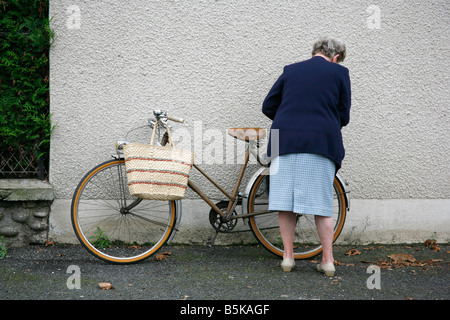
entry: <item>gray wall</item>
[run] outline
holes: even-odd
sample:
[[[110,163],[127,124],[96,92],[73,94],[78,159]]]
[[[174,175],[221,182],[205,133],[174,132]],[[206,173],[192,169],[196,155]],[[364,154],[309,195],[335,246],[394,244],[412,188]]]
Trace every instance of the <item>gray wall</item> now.
[[[187,120],[185,125],[174,124],[175,130],[201,131],[204,144],[196,150],[207,169],[228,188],[229,171],[236,172],[238,158],[220,165],[208,165],[210,149],[223,150],[224,160],[227,156],[225,129],[230,127],[249,126],[270,127],[270,122],[261,114],[261,103],[284,65],[309,58],[312,44],[321,35],[335,36],[347,42],[348,56],[343,65],[349,68],[352,82],[352,101],[351,122],[343,131],[347,154],[340,173],[350,184],[352,205],[342,242],[420,242],[435,235],[440,241],[448,241],[450,233],[450,183],[449,146],[450,128],[448,116],[449,86],[448,68],[450,4],[446,1],[332,1],[260,0],[238,1],[188,0],[81,1],[51,1],[52,26],[56,35],[51,51],[51,111],[56,129],[52,138],[50,181],[55,189],[55,200],[50,217],[54,238],[63,241],[73,236],[68,220],[70,200],[75,187],[85,172],[114,152],[114,140],[125,137],[128,130],[145,124],[153,109],[164,109]],[[197,220],[206,221],[207,206],[200,212],[194,194],[188,193],[182,224],[189,230]],[[192,233],[181,229],[178,241],[194,242]],[[138,130],[132,137],[143,142],[148,138]],[[215,141],[209,140],[209,134],[222,133]],[[209,184],[198,183],[208,190]]]

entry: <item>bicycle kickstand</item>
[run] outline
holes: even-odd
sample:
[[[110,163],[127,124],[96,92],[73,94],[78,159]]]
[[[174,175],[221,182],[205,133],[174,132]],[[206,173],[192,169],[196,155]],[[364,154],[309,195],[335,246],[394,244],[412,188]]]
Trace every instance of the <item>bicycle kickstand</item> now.
[[[208,238],[207,243],[206,241],[206,245],[207,247],[211,247],[213,246],[219,232],[220,231],[216,231],[215,234],[214,234]]]

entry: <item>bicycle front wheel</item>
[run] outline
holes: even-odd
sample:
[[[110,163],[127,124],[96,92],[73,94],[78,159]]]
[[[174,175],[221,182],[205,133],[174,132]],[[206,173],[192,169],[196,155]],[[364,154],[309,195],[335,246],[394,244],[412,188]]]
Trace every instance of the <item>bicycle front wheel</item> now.
[[[96,257],[109,262],[123,264],[138,262],[150,256],[162,247],[172,234],[176,221],[176,201],[154,201],[142,199],[131,196],[128,190],[124,160],[110,160],[99,165],[86,174],[80,182],[74,193],[71,209],[71,216],[73,228],[77,237],[83,246]]]
[[[264,214],[251,216],[248,222],[253,233],[262,246],[275,255],[282,257],[284,251],[278,223],[278,212],[272,212]],[[318,234],[316,229],[313,215],[301,214],[296,214],[296,224],[294,240],[294,253],[295,259],[306,259],[317,255],[322,252],[322,248]],[[248,202],[248,207],[249,213],[268,211],[269,197],[269,168],[258,176],[250,190]],[[336,177],[334,183],[333,217],[334,221],[334,235],[333,242],[337,239],[343,228],[346,216],[346,203],[344,190]]]

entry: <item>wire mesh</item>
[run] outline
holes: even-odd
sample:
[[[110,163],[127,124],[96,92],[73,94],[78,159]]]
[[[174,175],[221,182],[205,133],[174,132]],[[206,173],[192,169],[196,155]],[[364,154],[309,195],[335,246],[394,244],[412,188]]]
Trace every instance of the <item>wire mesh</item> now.
[[[46,164],[47,157],[43,156],[38,159],[36,152],[34,150],[25,148],[14,148],[10,147],[5,150],[0,150],[0,178],[38,178],[43,181],[47,173]]]

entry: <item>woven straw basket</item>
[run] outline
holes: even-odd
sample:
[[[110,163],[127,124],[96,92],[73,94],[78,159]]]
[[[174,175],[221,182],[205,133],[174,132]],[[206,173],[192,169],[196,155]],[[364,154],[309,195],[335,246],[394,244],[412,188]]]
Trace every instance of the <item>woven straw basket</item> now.
[[[124,146],[124,152],[126,171],[130,194],[137,197],[153,200],[177,200],[183,198],[186,190],[190,172],[194,159],[194,155],[192,151],[178,149],[174,146],[169,129],[166,127],[169,137],[169,142],[170,146],[157,146],[153,145],[153,139],[157,125],[155,124],[150,145],[135,143],[131,143]]]

